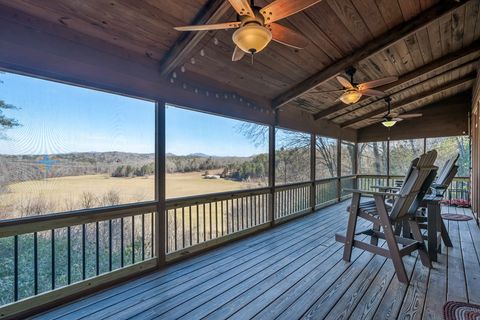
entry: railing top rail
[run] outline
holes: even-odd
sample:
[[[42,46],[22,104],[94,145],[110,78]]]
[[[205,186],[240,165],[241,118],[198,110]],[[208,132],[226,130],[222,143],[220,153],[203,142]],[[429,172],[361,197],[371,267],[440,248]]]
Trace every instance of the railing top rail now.
[[[269,187],[260,187],[262,188],[247,189],[243,190],[229,191],[224,192],[207,194],[190,196],[174,198],[166,199],[166,205],[167,209],[170,209],[187,204],[200,204],[223,200],[232,199],[243,197],[251,195],[265,194],[270,192],[271,188]]]
[[[78,210],[69,212],[57,213],[10,219],[0,220],[0,238],[23,234],[73,226],[100,221],[104,221],[119,218],[146,213],[151,213],[157,211],[158,203],[154,201],[114,206],[109,207]]]
[[[309,186],[312,185],[312,181],[306,181],[302,182],[298,182],[285,184],[275,186],[276,191],[277,190],[281,190],[292,189],[305,186]]]
[[[355,175],[359,178],[388,178],[386,177],[393,178],[402,178],[405,176],[399,175],[392,175],[386,176],[388,175],[383,175],[377,174],[379,175],[367,174],[357,174],[359,175]],[[454,179],[461,180],[471,179],[467,176],[456,176],[458,177],[454,177]]]
[[[333,181],[340,179],[337,177],[331,177],[329,178],[325,178],[317,179],[313,182],[317,183],[321,183]]]
[[[341,176],[340,179],[348,179],[355,178],[358,176],[354,174],[351,175]]]

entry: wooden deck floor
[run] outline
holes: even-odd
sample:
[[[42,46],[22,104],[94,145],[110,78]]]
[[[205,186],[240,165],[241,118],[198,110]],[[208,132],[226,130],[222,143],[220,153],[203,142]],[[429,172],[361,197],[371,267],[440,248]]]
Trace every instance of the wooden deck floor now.
[[[346,230],[346,202],[327,208],[305,217],[169,267],[163,270],[63,306],[36,317],[36,319],[148,319],[152,318],[173,319],[226,319],[295,319],[299,318],[318,319],[442,319],[442,307],[446,300],[462,301],[480,304],[480,231],[473,220],[466,222],[446,222],[455,248],[444,251],[432,270],[425,268],[415,256],[404,257],[407,270],[412,280],[409,286],[398,283],[390,260],[355,249],[352,264],[341,261],[342,245],[334,241],[334,234]],[[444,209],[470,215],[469,210],[445,207]]]

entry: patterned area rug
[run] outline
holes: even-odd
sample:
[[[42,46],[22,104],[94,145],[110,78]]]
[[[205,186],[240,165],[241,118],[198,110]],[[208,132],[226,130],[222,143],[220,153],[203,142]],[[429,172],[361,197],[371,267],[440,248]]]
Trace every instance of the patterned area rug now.
[[[449,301],[444,306],[444,320],[480,320],[480,305],[477,305],[459,302]]]
[[[446,214],[442,214],[442,218],[447,220],[460,221],[468,221],[474,219],[471,217],[466,215],[460,214],[456,214],[444,213]]]

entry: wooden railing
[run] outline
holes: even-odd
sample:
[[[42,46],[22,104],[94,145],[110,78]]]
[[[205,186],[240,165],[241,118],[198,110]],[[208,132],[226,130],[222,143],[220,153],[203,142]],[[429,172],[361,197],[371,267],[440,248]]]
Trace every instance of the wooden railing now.
[[[333,203],[337,202],[339,197],[338,193],[339,187],[338,189],[339,178],[326,178],[328,179],[323,179],[315,181],[315,202],[316,208],[323,207]]]
[[[310,182],[303,183],[295,183],[279,186],[275,188],[275,218],[276,220],[290,216],[307,212],[311,210],[310,200],[312,183]]]
[[[403,176],[370,175],[369,175],[358,175],[357,177],[358,189],[369,190],[374,186],[380,186],[393,185],[400,184],[403,180]],[[452,200],[452,199],[469,200],[470,198],[470,177],[455,177],[446,192],[445,198]]]
[[[171,253],[229,235],[263,224],[270,221],[268,216],[269,208],[270,188],[261,188],[250,190],[220,193],[172,199],[166,201],[166,220],[167,225],[166,232],[166,250],[167,254]]]
[[[48,292],[58,297],[75,291],[70,287],[90,287],[89,279],[96,277],[102,283],[102,275],[108,275],[108,281],[125,275],[120,270],[129,268],[128,275],[156,266],[155,251],[154,219],[157,206],[154,202],[105,208],[82,210],[65,213],[36,216],[7,220],[0,220],[0,254],[2,261],[0,280],[0,305],[7,305],[14,302],[43,293],[40,301],[48,300]],[[1,312],[0,318],[7,313]]]

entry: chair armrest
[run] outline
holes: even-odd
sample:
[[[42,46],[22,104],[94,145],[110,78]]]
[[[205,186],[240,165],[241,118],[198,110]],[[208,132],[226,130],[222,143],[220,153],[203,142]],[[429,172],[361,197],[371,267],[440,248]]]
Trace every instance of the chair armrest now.
[[[440,189],[448,189],[448,185],[440,184],[433,183],[431,186],[431,188]]]
[[[346,188],[342,191],[349,192],[360,194],[366,194],[376,196],[374,195],[381,196],[386,196],[390,197],[394,196],[395,197],[399,197],[400,195],[396,193],[383,192],[379,192],[366,190],[352,189]]]
[[[373,188],[386,191],[388,190],[392,190],[396,191],[400,190],[400,187],[392,186],[378,186],[374,185],[376,186],[371,186],[371,188]]]

